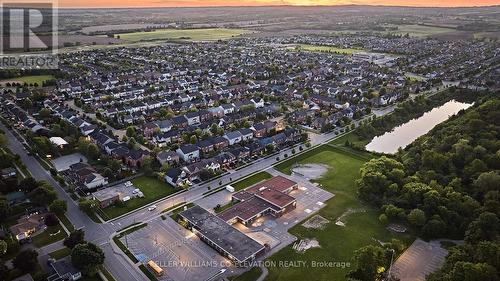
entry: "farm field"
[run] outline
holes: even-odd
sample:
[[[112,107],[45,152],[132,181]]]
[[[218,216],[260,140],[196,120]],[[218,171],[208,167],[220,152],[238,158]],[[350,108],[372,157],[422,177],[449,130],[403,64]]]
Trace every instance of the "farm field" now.
[[[269,258],[270,261],[305,261],[309,266],[308,270],[297,268],[269,267],[269,274],[266,280],[306,280],[312,276],[317,280],[345,280],[345,274],[353,269],[346,265],[352,262],[353,252],[360,247],[370,244],[377,244],[377,241],[387,242],[394,237],[401,240],[408,246],[412,238],[408,235],[395,235],[388,231],[378,220],[378,212],[357,199],[355,181],[358,177],[360,168],[366,160],[356,155],[341,151],[328,145],[324,145],[291,161],[285,162],[275,168],[288,174],[293,164],[298,163],[302,164],[311,163],[324,164],[330,167],[329,172],[317,181],[325,189],[336,195],[328,201],[326,206],[317,213],[330,221],[323,229],[306,228],[299,224],[290,229],[290,233],[298,237],[298,240],[315,238],[319,243],[320,247],[307,250],[304,254],[296,252],[291,245],[278,252]],[[313,261],[323,261],[342,262],[347,266],[331,267],[311,267]],[[345,226],[338,225],[334,223],[339,219]]]
[[[436,35],[443,33],[447,33],[456,31],[455,29],[451,28],[441,27],[429,26],[413,24],[411,25],[398,25],[398,30],[386,32],[389,33],[393,34],[404,35],[409,34],[410,37],[424,37]]]
[[[327,52],[343,54],[347,55],[351,55],[355,53],[363,51],[363,49],[347,48],[341,48],[330,46],[311,45],[307,44],[300,44],[295,47],[296,50],[302,50],[314,52]]]
[[[148,41],[161,40],[172,40],[195,41],[212,41],[229,39],[244,34],[253,32],[253,31],[241,29],[212,28],[211,28],[206,29],[163,29],[146,32],[138,32],[119,34],[121,40],[131,42]]]
[[[43,82],[46,81],[54,79],[55,77],[51,75],[37,75],[33,76],[25,76],[0,80],[0,85],[4,87],[6,83],[20,83],[22,84],[27,83],[28,85],[33,84],[34,86],[35,82],[39,87],[41,87]]]
[[[105,217],[102,219],[110,219],[114,218],[138,208],[148,205],[148,204],[172,194],[180,190],[173,187],[167,183],[161,181],[153,177],[141,176],[136,178],[131,181],[135,187],[140,189],[143,193],[145,197],[143,198],[136,198],[126,202],[119,206],[112,206],[102,209],[100,215]]]

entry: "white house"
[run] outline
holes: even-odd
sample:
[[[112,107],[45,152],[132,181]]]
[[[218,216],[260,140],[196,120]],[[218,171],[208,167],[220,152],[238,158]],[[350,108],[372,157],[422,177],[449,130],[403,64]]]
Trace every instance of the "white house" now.
[[[191,162],[199,158],[200,156],[199,148],[191,144],[187,144],[182,146],[178,149],[176,151],[180,158],[181,158],[186,162]]]
[[[238,131],[234,131],[232,132],[228,132],[224,135],[224,139],[225,138],[229,141],[229,145],[233,145],[239,143],[243,140],[243,138],[242,134]]]
[[[245,141],[253,139],[254,135],[252,130],[247,128],[243,128],[239,130],[242,136],[242,141]]]

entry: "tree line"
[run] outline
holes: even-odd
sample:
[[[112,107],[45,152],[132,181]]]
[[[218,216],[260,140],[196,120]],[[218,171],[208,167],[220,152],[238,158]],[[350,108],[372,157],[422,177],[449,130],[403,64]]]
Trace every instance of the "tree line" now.
[[[443,267],[429,276],[427,280],[498,280],[500,264],[500,238],[499,234],[500,198],[500,124],[500,100],[497,95],[492,94],[486,98],[479,98],[471,108],[458,114],[437,126],[428,133],[415,141],[404,150],[400,150],[394,157],[383,156],[369,161],[361,169],[361,177],[357,180],[359,198],[378,207],[382,212],[379,219],[382,223],[395,222],[409,225],[417,234],[425,239],[446,238],[461,239],[465,241],[464,245],[452,247]],[[372,265],[387,265],[387,254],[376,249],[368,250]],[[360,263],[358,268],[349,277],[360,280],[375,280],[377,271],[366,272],[359,268],[364,265]],[[366,259],[366,249],[357,253]]]

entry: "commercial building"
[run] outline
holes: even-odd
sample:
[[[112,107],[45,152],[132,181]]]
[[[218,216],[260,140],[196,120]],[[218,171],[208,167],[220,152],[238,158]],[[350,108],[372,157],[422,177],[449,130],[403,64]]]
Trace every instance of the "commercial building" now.
[[[278,217],[296,208],[296,199],[288,194],[299,186],[297,183],[282,176],[277,176],[257,184],[247,189],[234,194],[232,197],[233,202],[237,202],[234,205],[217,216],[230,224],[238,222],[247,225],[263,215],[270,215]]]
[[[259,255],[265,252],[265,247],[227,223],[223,220],[197,205],[180,213],[179,212],[180,221],[189,229],[198,236],[206,243],[212,247],[224,256],[228,258],[238,265],[254,260]]]

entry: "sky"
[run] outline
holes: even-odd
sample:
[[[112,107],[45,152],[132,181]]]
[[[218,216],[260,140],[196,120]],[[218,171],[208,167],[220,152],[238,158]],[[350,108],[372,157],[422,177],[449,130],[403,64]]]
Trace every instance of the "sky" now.
[[[348,5],[352,4],[361,5],[379,5],[402,6],[433,7],[447,7],[470,6],[479,6],[500,5],[500,0],[408,0],[58,0],[59,6],[67,8],[75,8],[84,7],[88,8],[97,7],[169,7],[230,6],[260,6],[283,5],[298,5],[303,6],[326,5]]]

